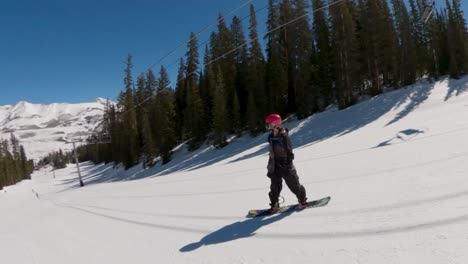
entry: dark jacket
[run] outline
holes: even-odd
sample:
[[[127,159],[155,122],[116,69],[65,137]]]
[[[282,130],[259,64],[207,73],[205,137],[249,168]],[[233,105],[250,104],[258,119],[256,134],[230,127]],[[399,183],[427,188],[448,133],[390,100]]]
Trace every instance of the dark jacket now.
[[[276,136],[273,135],[273,133],[270,133],[267,140],[269,144],[269,152],[270,156],[267,168],[269,174],[274,173],[275,169],[275,163],[281,163],[288,166],[292,166],[292,160],[294,160],[294,156],[292,148],[290,139],[288,133],[288,129],[282,128]]]

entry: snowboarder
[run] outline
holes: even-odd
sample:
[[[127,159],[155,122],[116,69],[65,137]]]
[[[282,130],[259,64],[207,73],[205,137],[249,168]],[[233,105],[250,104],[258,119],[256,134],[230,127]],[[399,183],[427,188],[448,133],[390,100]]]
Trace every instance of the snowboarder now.
[[[270,179],[271,182],[269,195],[271,208],[270,211],[274,212],[279,209],[279,196],[282,189],[282,179],[284,179],[288,187],[296,196],[300,205],[305,206],[307,203],[306,191],[303,185],[301,185],[295,168],[293,163],[294,157],[290,139],[288,133],[288,129],[282,126],[282,120],[280,115],[276,114],[269,114],[265,120],[267,128],[272,132],[268,135],[269,149],[269,159],[267,169],[268,170],[267,175]]]

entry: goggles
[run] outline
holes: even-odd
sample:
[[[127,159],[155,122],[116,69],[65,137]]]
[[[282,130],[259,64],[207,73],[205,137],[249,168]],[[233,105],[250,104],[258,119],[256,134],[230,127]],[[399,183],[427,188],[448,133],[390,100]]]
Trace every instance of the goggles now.
[[[272,130],[276,128],[279,128],[273,124],[266,123],[266,129],[268,130]]]

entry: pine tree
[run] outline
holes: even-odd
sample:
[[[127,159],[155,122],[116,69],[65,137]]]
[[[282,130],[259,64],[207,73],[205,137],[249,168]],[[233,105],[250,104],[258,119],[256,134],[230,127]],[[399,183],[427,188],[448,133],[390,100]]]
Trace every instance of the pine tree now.
[[[366,36],[365,38],[368,43],[366,49],[367,55],[366,53],[368,67],[372,82],[370,93],[372,95],[382,94],[383,90],[383,86],[391,82],[396,70],[391,68],[396,58],[394,47],[395,42],[392,40],[394,35],[389,29],[389,22],[390,15],[384,11],[388,11],[388,7],[386,3],[381,0],[366,0],[365,12],[361,14],[362,27],[366,30]]]
[[[50,154],[50,160],[52,161],[52,165],[54,169],[60,169],[65,168],[68,161],[66,156],[61,149],[58,151],[54,152]],[[85,160],[81,160],[79,161],[83,161]],[[86,156],[85,154],[84,156]]]
[[[0,140],[0,190],[2,190],[4,186],[7,186],[8,184],[7,174],[6,161],[6,154],[7,148],[6,150],[2,140]]]
[[[251,64],[255,65],[260,68],[259,71],[263,69],[265,61],[261,47],[259,41],[258,31],[257,30],[258,24],[255,12],[254,6],[250,4],[250,17],[249,32],[250,46],[248,55],[248,59]]]
[[[148,94],[146,91],[146,82],[144,73],[141,73],[137,78],[137,87],[134,98],[135,109],[137,129],[138,134],[137,143],[140,150],[143,145],[143,114],[147,111],[148,107],[148,102],[151,98],[153,94]]]
[[[352,16],[353,13],[354,3],[341,2],[330,7],[330,13],[333,31],[332,32],[333,45],[336,53],[335,61],[336,69],[336,90],[338,104],[340,108],[345,108],[355,103],[358,95],[358,86],[359,80],[357,74],[359,68],[358,49],[359,44],[355,34],[356,30],[356,26],[355,21]]]
[[[202,79],[200,82],[200,95],[203,103],[204,109],[204,115],[205,119],[204,122],[207,128],[212,128],[212,123],[213,115],[212,117],[215,85],[215,79],[216,77],[212,69],[212,64],[208,64],[211,60],[212,56],[211,55],[211,51],[207,44],[205,48],[204,59],[204,74]]]
[[[287,72],[282,63],[282,52],[283,48],[281,44],[281,33],[278,29],[280,26],[280,19],[279,4],[274,1],[276,0],[270,0],[268,1],[267,34],[265,35],[266,43],[266,49],[267,57],[265,81],[267,89],[267,95],[268,101],[267,112],[276,112],[283,115],[287,110],[287,105],[284,99],[287,92],[288,82]]]
[[[315,100],[314,104],[316,104],[317,110],[322,110],[329,104],[334,102],[333,81],[334,72],[333,65],[333,57],[331,47],[330,30],[327,21],[327,15],[324,8],[324,4],[322,0],[312,0],[312,7],[314,11],[313,16],[313,30],[315,37],[316,54],[312,55],[314,63],[314,67],[312,70],[312,74],[311,83],[312,81],[311,89],[314,89],[311,95]]]
[[[314,100],[314,92],[310,84],[311,70],[311,59],[314,53],[313,46],[313,39],[308,12],[310,6],[306,2],[310,0],[292,0],[292,18],[294,22],[292,24],[292,32],[289,33],[291,37],[292,44],[291,57],[289,61],[292,63],[294,90],[290,95],[294,94],[296,105],[296,113],[299,118],[307,117],[315,111]]]
[[[453,0],[451,5],[448,0],[446,0],[447,7],[448,13],[448,40],[450,59],[450,74],[451,78],[457,79],[463,74],[467,72],[467,65],[466,58],[467,60],[466,40],[467,32],[466,28],[466,24],[461,8],[460,0]]]
[[[410,24],[411,44],[414,49],[410,52],[413,54],[414,58],[416,77],[421,77],[428,72],[433,76],[439,76],[438,61],[436,50],[436,34],[434,30],[434,20],[430,20],[426,25],[422,20],[421,15],[416,3],[415,0],[409,0],[410,12]]]
[[[156,150],[152,136],[152,128],[151,123],[157,121],[152,117],[150,121],[152,103],[154,102],[154,96],[156,83],[155,76],[150,68],[146,73],[141,73],[137,79],[137,89],[135,94],[136,116],[138,140],[138,157],[142,156],[143,166],[145,168],[153,165],[153,161],[156,155]]]
[[[371,43],[371,33],[370,20],[368,16],[367,4],[366,0],[357,0],[356,25],[356,29],[357,33],[356,37],[358,41],[359,45],[358,60],[360,65],[360,69],[358,71],[358,75],[360,76],[361,84],[359,88],[359,94],[370,94],[373,89],[372,89],[377,82],[379,78],[375,78],[374,69],[373,45]],[[370,82],[372,84],[365,84]]]
[[[3,185],[6,186],[13,184],[14,184],[14,180],[13,175],[12,168],[11,164],[13,159],[9,149],[8,141],[6,140],[1,140],[0,143],[0,148],[2,153],[3,169]]]
[[[387,0],[379,0],[380,10],[380,18],[378,24],[382,23],[380,44],[381,46],[381,54],[383,61],[384,69],[383,73],[384,83],[391,86],[396,86],[399,78],[398,61],[399,56],[398,51],[398,41],[396,31],[390,9],[388,5]]]
[[[457,56],[458,60],[458,66],[461,71],[461,74],[464,74],[468,72],[468,64],[467,60],[468,56],[467,44],[468,38],[468,31],[465,18],[461,6],[461,0],[453,0],[453,7],[455,19],[457,27],[457,32],[456,30],[457,38],[457,42],[459,47]]]
[[[213,120],[213,129],[215,138],[214,141],[214,145],[218,148],[224,147],[227,143],[226,141],[227,137],[226,136],[228,131],[229,125],[229,121],[226,117],[227,113],[227,109],[226,104],[227,100],[225,92],[225,87],[223,79],[222,71],[220,67],[218,67],[216,78],[215,94],[213,103],[214,107]]]
[[[31,179],[30,176],[33,170],[32,163],[33,162],[28,160],[23,145],[19,144],[19,140],[11,132],[10,141],[6,140],[7,139],[0,140],[0,190],[5,186],[12,185],[25,179]]]
[[[396,26],[398,34],[400,55],[399,64],[400,71],[398,85],[408,85],[414,83],[416,79],[416,60],[414,50],[416,49],[413,45],[412,36],[412,32],[409,15],[403,0],[392,0],[393,7]]]
[[[186,96],[185,101],[187,106],[184,112],[184,125],[185,129],[188,133],[190,139],[189,148],[191,150],[196,149],[204,138],[205,134],[207,130],[203,123],[204,117],[202,116],[203,112],[203,108],[198,88],[198,75],[197,71],[199,66],[198,43],[197,39],[194,33],[192,31],[188,45],[188,50],[186,54],[187,62],[185,78],[186,84]]]
[[[145,85],[144,94],[146,97],[147,98],[151,98],[155,95],[156,91],[156,84],[157,86],[156,78],[152,70],[150,69],[149,68],[146,74],[146,81]],[[151,103],[148,99],[147,103],[148,101],[147,105],[150,105]]]
[[[20,154],[20,145],[18,140],[14,135],[12,132],[10,135],[10,140],[11,152],[13,160],[13,172],[14,176],[12,177],[18,178],[18,174],[19,176],[21,173],[20,164],[19,166]]]
[[[288,114],[296,111],[296,88],[294,80],[295,73],[294,70],[295,65],[294,64],[294,30],[293,25],[288,23],[293,20],[292,3],[288,0],[282,0],[279,6],[279,34],[280,32],[279,46],[280,64],[286,75],[286,93],[281,94],[287,98],[287,106],[286,110]]]
[[[155,74],[150,68],[146,73],[145,91],[146,101],[144,105],[144,109],[146,109],[148,120],[150,124],[150,131],[152,127],[151,124],[155,122],[154,115],[151,114],[152,108],[154,106],[154,102],[156,93],[157,80]]]
[[[141,120],[142,124],[141,138],[142,142],[142,146],[143,166],[145,168],[153,165],[153,161],[155,157],[156,151],[155,146],[153,140],[151,129],[151,124],[150,126],[148,115],[146,111],[143,111]]]
[[[234,44],[233,35],[229,28],[227,27],[223,17],[220,13],[218,19],[218,24],[217,26],[218,32],[216,36],[213,40],[215,42],[211,45],[215,48],[212,49],[213,59],[217,61],[213,66],[215,70],[219,66],[222,70],[224,82],[226,95],[227,98],[234,98],[236,92],[236,79],[237,73],[235,53],[233,50],[235,50]],[[232,119],[234,114],[234,100],[229,100],[231,101],[227,101],[227,116]],[[228,125],[230,130],[234,130],[236,124],[232,123]]]
[[[247,73],[247,102],[246,119],[247,126],[251,134],[254,135],[263,130],[263,118],[267,113],[267,103],[265,81],[265,61],[258,38],[259,38],[257,30],[257,21],[255,13],[254,6],[250,4],[250,20],[249,33],[250,45],[248,54]]]
[[[448,24],[447,31],[448,35],[447,42],[448,40],[449,59],[450,57],[449,63],[449,67],[450,77],[456,79],[460,78],[460,73],[458,65],[457,56],[458,43],[457,42],[457,24],[453,9],[449,1],[450,0],[446,0],[447,9],[448,15]]]
[[[232,99],[232,112],[229,124],[230,130],[231,131],[239,136],[241,135],[243,128],[241,119],[241,115],[240,102],[236,92],[233,96]]]
[[[123,152],[122,143],[124,140],[122,132],[120,129],[120,121],[118,120],[116,106],[113,104],[108,103],[106,107],[104,129],[104,133],[108,133],[111,141],[109,146],[110,150],[108,160],[108,162],[113,161],[117,164],[125,161],[121,157]]]
[[[7,179],[8,185],[11,185],[16,183],[16,169],[14,157],[10,149],[9,150],[10,144],[9,146],[8,140],[3,140],[4,148],[6,151],[5,156],[6,160],[5,165],[6,163],[6,169],[5,171]]]
[[[186,70],[185,61],[181,58],[179,62],[179,66],[176,83],[175,94],[176,99],[175,100],[176,122],[176,133],[177,138],[185,140],[188,136],[188,133],[185,131],[184,126],[185,120],[186,118],[184,113],[187,106],[186,97],[187,97],[186,86],[185,74]]]
[[[175,119],[176,112],[175,111],[175,101],[174,94],[170,88],[169,76],[166,69],[162,66],[159,73],[159,77],[157,81],[156,109],[155,114],[157,122],[157,126],[153,134],[155,135],[155,142],[163,164],[169,162],[171,158],[171,152],[176,143],[176,137],[175,128],[176,124]]]
[[[7,140],[6,140],[3,141],[5,151],[6,149],[5,156],[5,165],[6,169],[5,171],[8,185],[11,185],[16,183],[16,171],[13,154],[12,153],[10,149],[9,150],[10,145],[9,145]]]
[[[30,174],[31,173],[28,164],[28,160],[25,151],[24,147],[21,144],[20,149],[20,159],[21,171],[21,175],[23,179],[31,179]]]
[[[234,82],[235,89],[233,98],[238,98],[237,103],[236,101],[232,102],[233,106],[233,110],[232,111],[234,124],[234,129],[238,129],[242,128],[241,123],[245,123],[245,120],[241,120],[241,116],[245,117],[246,111],[248,91],[247,89],[248,67],[248,49],[243,30],[241,20],[236,16],[234,16],[231,25],[231,30],[233,46],[235,50],[234,53],[234,57],[236,70],[236,74]]]
[[[435,31],[437,35],[436,40],[437,51],[436,51],[439,55],[438,65],[441,75],[448,74],[450,70],[451,56],[451,52],[449,40],[449,20],[448,15],[446,10],[442,12],[437,12],[435,27]]]
[[[133,81],[131,72],[132,66],[132,56],[128,55],[126,63],[124,83],[125,87],[122,118],[123,122],[123,130],[122,130],[126,143],[124,148],[125,150],[124,164],[126,169],[127,169],[133,166],[137,163],[139,158],[138,156],[139,152],[138,147],[138,138],[137,123],[135,107],[134,102],[134,98],[132,86],[133,86]]]

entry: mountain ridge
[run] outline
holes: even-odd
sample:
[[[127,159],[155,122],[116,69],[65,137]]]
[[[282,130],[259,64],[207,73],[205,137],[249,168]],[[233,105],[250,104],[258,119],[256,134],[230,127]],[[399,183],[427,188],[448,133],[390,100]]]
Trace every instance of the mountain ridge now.
[[[0,138],[9,139],[12,132],[24,147],[27,155],[29,159],[37,160],[43,157],[49,153],[61,149],[66,151],[71,150],[72,146],[66,143],[66,138],[77,138],[85,140],[101,124],[107,100],[102,98],[97,98],[94,102],[74,103],[62,103],[36,104],[25,101],[20,101],[14,105],[8,105],[0,106]]]

